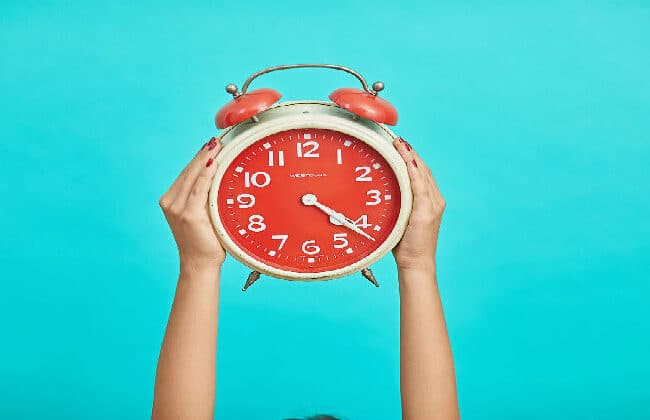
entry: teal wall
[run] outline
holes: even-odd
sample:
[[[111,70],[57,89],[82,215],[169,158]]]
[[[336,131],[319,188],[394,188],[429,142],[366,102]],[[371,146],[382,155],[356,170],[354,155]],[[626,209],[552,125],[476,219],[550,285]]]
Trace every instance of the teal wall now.
[[[456,360],[461,408],[464,419],[650,419],[650,309],[650,3],[646,1],[584,1],[358,2],[335,0],[324,2],[137,3],[125,2],[0,2],[0,278],[0,419],[140,419],[149,417],[157,355],[175,287],[177,259],[174,243],[156,201],[198,147],[216,132],[211,118],[228,98],[222,87],[268,65],[296,62],[333,62],[355,67],[370,79],[386,82],[385,95],[402,114],[396,132],[408,139],[432,167],[448,203],[439,246],[439,279]],[[230,259],[223,270],[218,365],[217,419],[273,420],[325,411],[352,420],[399,419],[398,354],[398,293],[393,260],[388,256],[374,267],[382,287],[376,290],[358,276],[325,284],[294,284],[268,279],[241,293],[247,270]],[[356,83],[351,77],[336,72],[305,70],[268,75],[254,85],[278,88],[289,99],[323,99],[335,88]]]

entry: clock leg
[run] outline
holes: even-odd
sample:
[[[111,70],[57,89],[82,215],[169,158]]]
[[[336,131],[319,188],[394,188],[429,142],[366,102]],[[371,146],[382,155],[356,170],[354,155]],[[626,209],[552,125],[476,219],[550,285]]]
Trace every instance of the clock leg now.
[[[375,277],[370,268],[366,268],[361,270],[361,274],[369,281],[377,287],[379,287],[379,285]]]
[[[252,284],[260,278],[261,274],[261,273],[256,271],[252,271],[249,275],[243,288],[242,287],[242,291],[246,291]]]

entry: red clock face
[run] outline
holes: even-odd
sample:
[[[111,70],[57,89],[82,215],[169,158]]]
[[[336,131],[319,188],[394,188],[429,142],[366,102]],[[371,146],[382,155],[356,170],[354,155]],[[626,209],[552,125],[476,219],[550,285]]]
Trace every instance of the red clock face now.
[[[278,269],[301,273],[316,273],[340,269],[359,261],[373,252],[386,240],[395,226],[400,210],[400,191],[397,179],[392,169],[380,154],[361,140],[333,130],[317,129],[295,129],[274,134],[255,142],[236,157],[227,168],[220,182],[218,193],[218,212],[225,230],[236,245],[254,259]]]

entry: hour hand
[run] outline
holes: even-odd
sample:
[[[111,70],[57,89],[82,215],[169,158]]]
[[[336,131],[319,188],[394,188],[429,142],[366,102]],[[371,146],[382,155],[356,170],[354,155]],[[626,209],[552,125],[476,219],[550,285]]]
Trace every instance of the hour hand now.
[[[370,240],[375,242],[374,238],[362,230],[350,219],[341,213],[338,212],[319,202],[317,198],[314,194],[306,194],[302,196],[302,204],[310,206],[315,206],[328,215],[332,224],[338,225],[342,225],[348,228]]]
[[[371,236],[358,227],[352,220],[346,217],[340,213],[337,214],[341,217],[337,220],[340,220],[340,223],[334,223],[337,224],[341,224],[359,234],[372,241],[376,240]],[[333,216],[330,216],[330,221],[332,217]]]
[[[343,224],[339,219],[332,215],[329,216],[330,223],[334,224],[335,225],[343,225]]]

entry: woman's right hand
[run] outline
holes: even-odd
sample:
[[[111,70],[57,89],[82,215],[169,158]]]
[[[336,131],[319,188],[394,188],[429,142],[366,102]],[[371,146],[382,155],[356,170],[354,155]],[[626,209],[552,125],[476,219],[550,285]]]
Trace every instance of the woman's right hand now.
[[[429,168],[407,142],[400,138],[394,141],[394,145],[402,157],[407,167],[413,195],[413,206],[408,225],[400,242],[393,250],[394,257],[399,269],[435,269],[435,257],[438,235],[443,213],[446,205],[445,201],[441,194]]]
[[[223,262],[226,254],[218,239],[210,219],[208,208],[208,195],[217,167],[215,159],[221,149],[221,144],[214,136],[209,142],[205,144],[184,169],[165,194],[160,198],[159,203],[170,226],[178,248],[182,268],[219,268]]]

